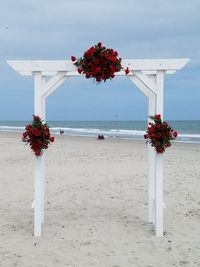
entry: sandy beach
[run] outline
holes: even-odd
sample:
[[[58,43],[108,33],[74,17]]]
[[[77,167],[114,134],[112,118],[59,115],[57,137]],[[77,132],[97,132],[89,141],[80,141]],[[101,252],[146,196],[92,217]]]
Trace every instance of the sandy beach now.
[[[164,212],[164,237],[158,239],[154,234],[154,227],[147,222],[147,147],[145,143],[127,140],[107,139],[103,141],[99,141],[94,138],[58,136],[55,142],[46,153],[46,182],[45,223],[42,229],[42,235],[41,239],[33,237],[33,210],[31,206],[33,200],[34,166],[34,158],[29,148],[24,146],[20,139],[21,134],[13,133],[0,133],[1,156],[0,161],[1,174],[0,189],[0,266],[7,267],[13,266],[26,267],[53,267],[57,266],[80,267],[141,267],[200,266],[200,144],[175,144],[165,153],[164,166],[164,198],[166,205]]]

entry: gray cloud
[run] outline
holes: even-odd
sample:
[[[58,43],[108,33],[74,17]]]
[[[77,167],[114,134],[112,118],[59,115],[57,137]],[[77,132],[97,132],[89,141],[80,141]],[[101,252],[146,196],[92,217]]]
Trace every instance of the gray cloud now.
[[[67,50],[73,51],[73,49],[79,52],[83,50],[89,45],[99,40],[103,40],[108,45],[116,46],[116,48],[124,51],[123,56],[131,56],[132,51],[136,51],[137,55],[143,55],[149,57],[155,56],[159,48],[158,56],[163,56],[177,53],[182,56],[186,52],[186,56],[199,57],[197,46],[200,42],[199,28],[200,22],[199,10],[200,6],[200,1],[110,1],[66,1],[62,0],[58,1],[43,1],[39,4],[35,1],[22,1],[6,1],[1,7],[0,15],[1,21],[0,34],[2,50],[4,59],[7,55],[22,57],[35,57],[43,55],[52,57],[61,55]]]

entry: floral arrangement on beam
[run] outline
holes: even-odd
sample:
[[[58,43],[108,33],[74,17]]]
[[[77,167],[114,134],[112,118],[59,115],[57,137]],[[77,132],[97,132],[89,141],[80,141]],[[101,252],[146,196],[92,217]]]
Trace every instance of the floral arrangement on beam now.
[[[164,121],[162,121],[161,116],[162,115],[158,114],[154,116],[150,116],[150,120],[151,119],[155,122],[149,122],[149,126],[144,137],[147,141],[147,142],[151,144],[152,147],[154,147],[157,153],[162,153],[166,151],[164,150],[172,145],[171,141],[175,139],[178,135],[176,131],[174,131],[168,123]]]
[[[50,135],[50,133],[48,125],[45,122],[44,124],[42,119],[38,116],[33,115],[33,119],[32,124],[30,124],[26,125],[25,130],[27,130],[23,133],[22,138],[23,142],[26,142],[30,147],[36,156],[38,157],[42,155],[44,150],[47,149],[48,149],[49,144],[52,142],[54,142],[54,137]]]
[[[107,79],[112,79],[115,77],[115,73],[124,70],[126,75],[130,72],[128,66],[125,70],[121,65],[121,58],[118,57],[118,52],[113,50],[112,48],[108,48],[104,47],[100,41],[98,44],[91,47],[87,50],[85,51],[83,56],[82,57],[77,59],[75,56],[72,56],[71,59],[74,63],[74,64],[78,69],[79,74],[84,74],[87,79],[92,78],[94,78],[97,83],[104,81],[105,83]]]

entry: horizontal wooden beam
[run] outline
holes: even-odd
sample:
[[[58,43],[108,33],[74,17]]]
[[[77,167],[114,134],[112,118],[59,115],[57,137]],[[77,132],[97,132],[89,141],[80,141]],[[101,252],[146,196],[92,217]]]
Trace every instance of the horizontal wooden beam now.
[[[84,75],[80,74],[79,74],[77,70],[73,71],[66,71],[65,76],[69,77],[73,77],[77,76],[77,77],[79,76],[80,77]],[[57,71],[42,71],[42,75],[45,76],[52,76],[59,72]],[[20,71],[19,73],[23,76],[30,76],[35,72],[25,71]],[[145,74],[150,75],[156,74],[157,71],[141,71]],[[115,73],[115,76],[125,76],[125,72],[123,71],[122,71]],[[167,70],[166,72],[165,70],[165,74],[173,74],[177,71],[171,70]]]
[[[187,58],[182,58],[178,59],[136,59],[132,60],[126,59],[122,60],[122,65],[125,69],[127,66],[130,70],[137,71],[137,70],[144,71],[166,70],[178,70],[184,67],[189,61],[189,59]]]
[[[133,72],[138,79],[143,83],[144,83],[155,95],[157,92],[156,84],[147,76],[149,75],[145,75],[143,72],[139,71],[135,71]]]
[[[31,76],[33,72],[41,71],[43,76],[49,76],[53,75],[58,72],[63,71],[61,72],[66,72],[66,76],[80,76],[77,71],[76,67],[71,60],[37,60],[33,61],[27,60],[10,60],[6,62],[11,66],[11,67],[22,75]],[[126,59],[122,60],[122,64],[123,68],[128,68],[133,71],[143,71],[147,74],[154,74],[158,70],[163,70],[167,73],[173,73],[177,70],[181,69],[185,65],[186,65],[189,60],[190,59],[184,58],[180,59]],[[124,71],[120,71],[117,75],[125,75]]]

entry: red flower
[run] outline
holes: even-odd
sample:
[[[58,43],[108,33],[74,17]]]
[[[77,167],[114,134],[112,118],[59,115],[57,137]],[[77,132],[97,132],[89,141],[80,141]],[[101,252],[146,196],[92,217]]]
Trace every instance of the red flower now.
[[[95,70],[96,72],[100,72],[101,70],[101,68],[100,67],[96,67]]]
[[[50,142],[54,142],[54,137],[50,137]]]
[[[77,69],[79,74],[81,74],[83,70],[81,70],[83,69],[79,67],[78,69]]]
[[[35,155],[37,156],[41,156],[41,152],[39,151],[35,151]]]
[[[45,136],[48,136],[46,137],[50,136],[49,129],[47,129],[49,128],[45,129]]]
[[[40,131],[36,129],[35,130],[34,132],[35,136],[39,136],[40,135]]]
[[[167,127],[168,125],[168,123],[164,121],[163,120],[163,124],[162,122],[163,126]]]
[[[159,139],[161,136],[161,134],[159,133],[157,134],[156,135],[156,139]]]
[[[112,49],[104,47],[100,41],[98,44],[91,47],[87,50],[84,53],[83,57],[79,58],[74,64],[78,68],[78,72],[84,74],[87,79],[90,78],[94,78],[97,82],[106,81],[107,79],[111,79],[115,77],[115,72],[117,72],[121,70],[122,69],[121,64],[121,58],[118,58],[118,53]]]
[[[128,67],[125,69],[125,74],[127,75],[130,71]]]
[[[76,57],[75,56],[71,56],[71,59],[73,62],[76,61]]]
[[[25,129],[28,130],[32,127],[29,123],[28,125],[26,125]]]
[[[54,137],[50,137],[50,134],[48,125],[43,123],[43,122],[39,116],[35,116],[34,114],[32,124],[28,124],[25,128],[27,130],[23,133],[22,137],[23,141],[28,143],[36,156],[41,156],[43,150],[48,148],[48,145],[49,143],[54,141]]]
[[[162,147],[157,147],[156,149],[158,153],[163,153],[164,152],[164,148]]]
[[[173,135],[169,132],[167,132],[167,135],[170,139],[172,136]]]
[[[155,115],[155,119],[158,120],[162,119],[161,118],[161,116],[162,115],[159,114]]]
[[[154,133],[154,129],[155,128],[151,127],[149,128],[148,129],[150,134],[153,133]]]
[[[27,137],[27,133],[25,131],[22,135],[22,139],[25,139]]]
[[[174,131],[166,121],[162,122],[160,113],[156,115],[154,116],[150,116],[150,118],[155,122],[153,123],[149,123],[150,126],[149,126],[147,130],[147,134],[144,135],[144,138],[148,140],[146,141],[151,144],[152,147],[154,147],[157,153],[164,153],[166,148],[171,146],[171,140],[173,140],[175,136],[176,138],[177,136],[177,132]],[[173,132],[173,136],[172,134]]]
[[[85,76],[87,79],[90,78],[90,74],[88,73],[86,73]]]
[[[37,116],[33,115],[34,121],[39,121],[40,120],[39,116]]]

